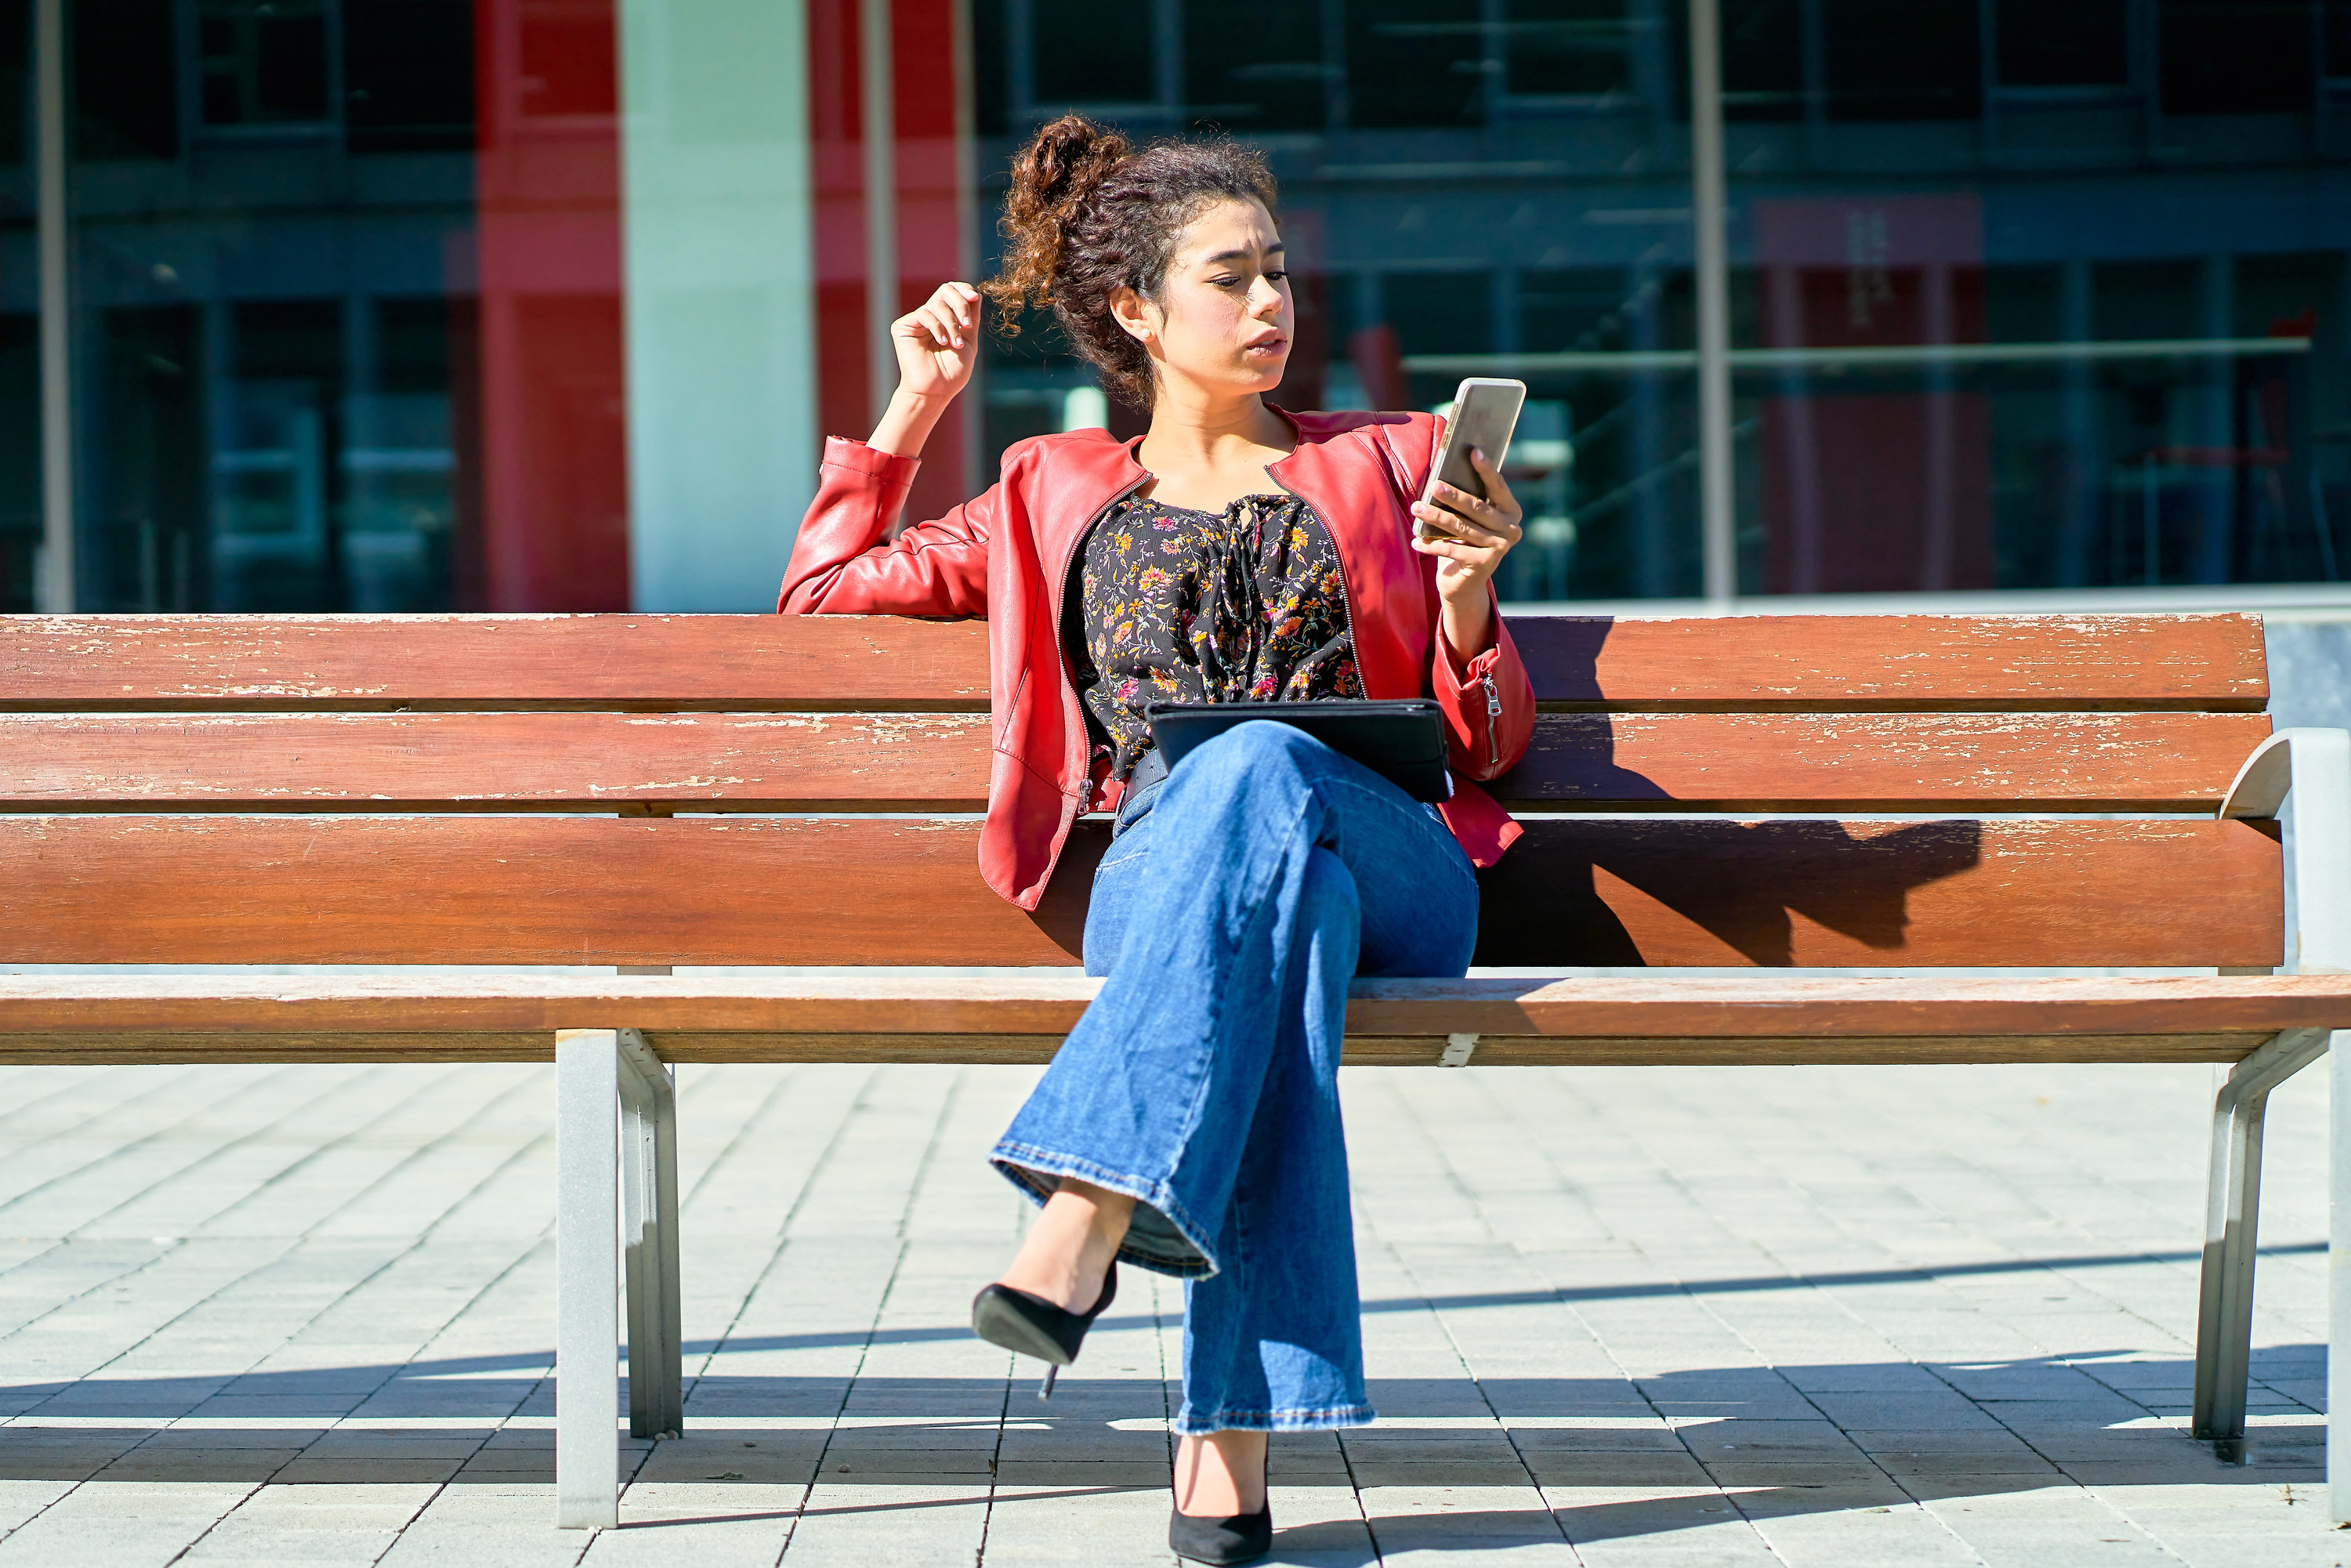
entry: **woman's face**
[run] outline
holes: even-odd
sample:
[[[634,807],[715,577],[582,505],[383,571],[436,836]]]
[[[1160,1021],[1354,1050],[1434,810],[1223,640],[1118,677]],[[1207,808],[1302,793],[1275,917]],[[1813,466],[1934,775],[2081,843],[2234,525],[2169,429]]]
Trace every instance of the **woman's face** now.
[[[1209,208],[1185,229],[1156,300],[1122,290],[1113,305],[1121,324],[1150,346],[1162,378],[1186,382],[1218,394],[1270,392],[1280,384],[1291,346],[1295,317],[1282,243],[1268,211],[1258,202],[1224,201]]]

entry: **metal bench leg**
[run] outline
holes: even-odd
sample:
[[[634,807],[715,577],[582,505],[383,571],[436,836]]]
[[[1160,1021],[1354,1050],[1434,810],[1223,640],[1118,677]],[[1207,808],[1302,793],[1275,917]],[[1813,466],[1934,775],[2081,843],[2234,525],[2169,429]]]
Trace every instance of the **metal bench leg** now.
[[[2329,1036],[2324,1030],[2284,1030],[2236,1065],[2216,1094],[2201,1283],[2192,1423],[2193,1436],[2214,1442],[2217,1455],[2225,1462],[2242,1462],[2250,1353],[2263,1124],[2268,1095],[2276,1086],[2325,1052]]]
[[[2295,801],[2291,835],[2294,928],[2294,968],[2300,974],[2351,974],[2351,732],[2337,728],[2295,727],[2277,731],[2254,750],[2231,785],[2219,814],[2221,818],[2273,819],[2290,789]],[[2351,1523],[2351,1061],[2337,1061],[2332,1084],[2329,1272],[2330,1292],[2327,1445],[2330,1518],[2337,1523]],[[2239,1311],[2249,1314],[2252,1244],[2252,1193],[2249,1183],[2244,1200],[2243,1270],[2249,1285]],[[2210,1332],[2214,1263],[2207,1243],[2205,1332]],[[2206,1351],[2199,1343],[2197,1425],[2203,1428]],[[2252,1121],[2251,1169],[2258,1173],[2259,1106]],[[2216,1131],[2215,1213],[2220,1212],[2218,1138]],[[2240,1345],[2249,1338],[2249,1322],[2237,1333]]]
[[[636,1438],[678,1436],[683,1432],[682,1346],[674,1093],[670,1071],[653,1052],[640,1031],[628,1030],[618,1032],[621,1065],[622,1229],[628,1307],[628,1376],[631,1435]]]
[[[2329,1327],[2326,1452],[2331,1521],[2339,1525],[2351,1522],[2351,1423],[2345,1416],[2351,1412],[2351,1030],[2334,1033],[2330,1113]]]
[[[616,1289],[619,1258],[614,1207],[620,1167],[614,1118],[622,1072],[618,1030],[572,1030],[557,1032],[558,1300],[557,1357],[557,1524],[562,1528],[605,1528],[616,1526],[619,1476],[616,1354],[619,1338]]]

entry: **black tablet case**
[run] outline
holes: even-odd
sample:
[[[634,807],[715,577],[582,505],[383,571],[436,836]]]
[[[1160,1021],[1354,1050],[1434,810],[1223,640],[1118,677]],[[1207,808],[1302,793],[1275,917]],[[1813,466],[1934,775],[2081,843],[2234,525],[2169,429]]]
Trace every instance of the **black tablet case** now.
[[[1194,747],[1240,723],[1263,719],[1290,724],[1391,780],[1416,801],[1442,802],[1453,793],[1438,705],[1427,698],[1399,701],[1333,700],[1329,701],[1205,704],[1154,703],[1146,711],[1155,744],[1171,769]]]

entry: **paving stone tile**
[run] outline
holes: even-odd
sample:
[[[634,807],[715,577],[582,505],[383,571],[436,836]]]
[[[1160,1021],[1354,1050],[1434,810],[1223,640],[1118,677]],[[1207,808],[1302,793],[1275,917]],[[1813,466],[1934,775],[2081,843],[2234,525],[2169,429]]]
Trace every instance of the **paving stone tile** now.
[[[689,1068],[682,1071],[690,1437],[624,1447],[623,1529],[590,1535],[551,1530],[549,1153],[544,1069],[9,1070],[11,1085],[55,1087],[0,1109],[0,1141],[51,1114],[80,1117],[74,1140],[0,1144],[0,1208],[38,1188],[49,1218],[119,1214],[78,1239],[1,1236],[0,1568],[8,1561],[438,1563],[807,1562],[1165,1563],[1166,1432],[1181,1291],[1142,1275],[1134,1308],[1105,1321],[1050,1407],[1032,1407],[1030,1374],[963,1332],[964,1303],[1016,1243],[1028,1212],[979,1163],[1034,1069]],[[2340,1538],[2322,1525],[2324,1260],[2265,1257],[2256,1318],[2253,1465],[2224,1468],[2183,1436],[2193,1310],[2195,1247],[2208,1075],[2197,1069],[1348,1071],[1374,1427],[1276,1440],[1280,1562],[1734,1564],[2186,1563],[2290,1568],[2336,1561]],[[2311,1073],[2273,1097],[2265,1233],[2291,1239],[2324,1235],[2324,1079]]]

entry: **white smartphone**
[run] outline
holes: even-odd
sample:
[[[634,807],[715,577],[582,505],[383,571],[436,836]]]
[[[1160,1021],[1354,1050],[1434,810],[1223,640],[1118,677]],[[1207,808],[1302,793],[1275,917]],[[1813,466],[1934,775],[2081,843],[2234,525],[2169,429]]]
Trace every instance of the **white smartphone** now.
[[[1485,483],[1470,462],[1469,453],[1475,447],[1497,471],[1502,466],[1526,393],[1525,382],[1511,379],[1469,378],[1459,382],[1447,423],[1444,440],[1421,500],[1427,503],[1440,480],[1482,498],[1486,494]],[[1423,539],[1440,536],[1441,530],[1415,517],[1416,533]]]

